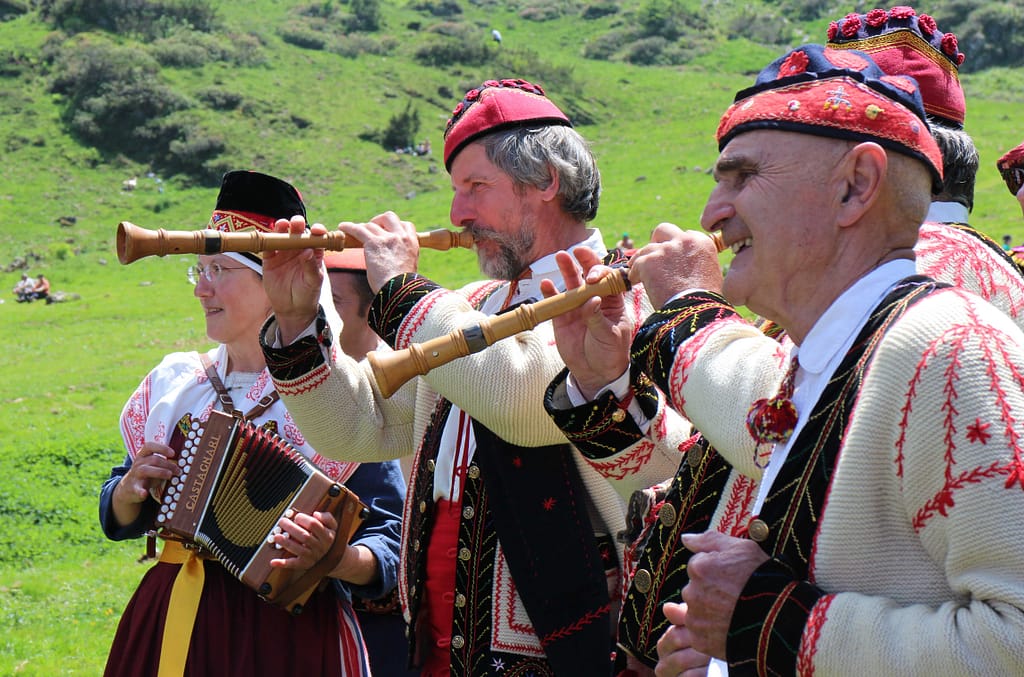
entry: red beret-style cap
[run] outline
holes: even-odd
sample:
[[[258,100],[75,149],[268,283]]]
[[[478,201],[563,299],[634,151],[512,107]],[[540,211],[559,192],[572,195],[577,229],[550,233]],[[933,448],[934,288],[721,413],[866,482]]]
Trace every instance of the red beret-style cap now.
[[[836,50],[809,43],[770,63],[758,76],[755,85],[739,92],[730,108],[723,114],[716,135],[720,151],[736,135],[757,129],[775,129],[857,141],[872,141],[923,162],[932,174],[934,191],[941,189],[943,164],[940,151],[928,127],[919,91],[913,78],[884,74],[867,54],[854,50]]]
[[[345,249],[339,252],[329,252],[325,254],[324,261],[326,268],[328,272],[365,272],[367,268],[363,249],[359,248],[357,249]]]
[[[1024,168],[1024,142],[1006,152],[997,162],[998,169],[1007,169],[1017,167]]]
[[[1024,183],[1024,142],[1006,152],[996,163],[997,167],[1005,182],[1010,193],[1016,196]]]
[[[553,103],[548,99],[540,86],[520,79],[487,80],[479,87],[470,90],[456,107],[447,123],[444,139],[444,161],[446,169],[450,172],[453,159],[468,143],[488,133],[504,129],[534,125],[557,125],[572,126],[567,116]]]
[[[875,9],[863,14],[851,13],[829,25],[827,47],[842,49],[854,49],[867,53],[883,71],[891,75],[905,75],[913,77],[918,83],[926,112],[948,126],[959,129],[963,127],[965,116],[965,99],[958,75],[959,68],[964,60],[964,54],[959,51],[957,37],[952,33],[944,33],[939,30],[934,19],[926,14],[918,15],[912,7],[896,6],[889,10]]]

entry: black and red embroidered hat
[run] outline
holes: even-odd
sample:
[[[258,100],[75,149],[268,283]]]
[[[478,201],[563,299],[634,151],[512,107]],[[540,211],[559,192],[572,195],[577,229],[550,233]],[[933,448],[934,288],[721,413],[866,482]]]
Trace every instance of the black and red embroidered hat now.
[[[939,149],[929,130],[918,85],[913,78],[903,75],[887,75],[865,53],[855,50],[837,50],[814,44],[802,46],[775,60],[759,74],[754,85],[737,93],[733,103],[722,116],[716,135],[720,150],[738,134],[757,129],[791,131],[856,141],[870,141],[922,161],[933,175],[933,191],[941,189],[943,164]]]
[[[273,224],[279,219],[288,219],[297,215],[306,216],[306,210],[300,192],[287,182],[272,176],[253,171],[238,170],[226,173],[223,177],[215,208],[206,227],[223,232],[236,232],[250,230],[269,232],[273,230]],[[240,253],[239,255],[258,265],[263,261],[260,253]]]
[[[965,115],[965,98],[959,79],[959,68],[966,58],[959,50],[956,34],[940,31],[934,19],[926,14],[918,14],[914,8],[907,6],[897,6],[888,10],[874,9],[864,14],[851,13],[829,25],[827,47],[858,50],[867,53],[885,73],[911,76],[917,81],[926,112],[946,125],[958,129],[963,127]]]
[[[470,142],[486,134],[500,130],[533,125],[556,125],[573,126],[568,118],[546,95],[541,86],[521,79],[486,80],[482,85],[467,92],[461,102],[457,104],[446,126],[444,137],[444,161],[446,169],[450,172],[453,159]]]

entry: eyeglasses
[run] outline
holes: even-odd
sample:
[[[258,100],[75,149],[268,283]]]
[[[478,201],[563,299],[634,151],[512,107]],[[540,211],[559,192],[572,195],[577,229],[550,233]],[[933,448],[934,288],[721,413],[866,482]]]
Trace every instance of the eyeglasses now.
[[[206,266],[197,263],[187,269],[187,279],[193,286],[197,285],[200,277],[204,278],[207,282],[214,283],[218,282],[223,272],[229,270],[234,270],[247,269],[247,266],[233,266],[235,267],[223,266],[216,262]]]
[[[1020,191],[1023,184],[1024,186],[1024,167],[1010,167],[1006,168],[1001,168],[1000,171],[1003,179],[1011,193],[1016,196]]]

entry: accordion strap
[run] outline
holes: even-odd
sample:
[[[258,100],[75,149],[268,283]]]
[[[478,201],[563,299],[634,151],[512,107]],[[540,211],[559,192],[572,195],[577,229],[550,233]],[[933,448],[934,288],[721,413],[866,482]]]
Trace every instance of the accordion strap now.
[[[272,391],[261,399],[254,407],[244,414],[236,408],[231,397],[219,376],[213,363],[205,353],[200,353],[200,360],[224,410],[234,416],[246,420],[252,420],[262,414],[280,398],[276,390]]]

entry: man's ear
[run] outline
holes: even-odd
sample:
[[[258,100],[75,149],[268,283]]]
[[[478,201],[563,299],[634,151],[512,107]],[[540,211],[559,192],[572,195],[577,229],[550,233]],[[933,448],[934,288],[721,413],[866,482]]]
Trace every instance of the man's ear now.
[[[840,162],[838,169],[843,183],[841,187],[844,191],[841,201],[839,219],[839,225],[843,227],[856,223],[872,206],[880,195],[888,167],[888,159],[885,151],[880,145],[870,142],[864,142],[853,147]]]
[[[545,201],[550,201],[556,199],[559,193],[560,183],[559,175],[553,166],[549,165],[548,169],[550,180],[549,185],[541,191],[541,198]]]

